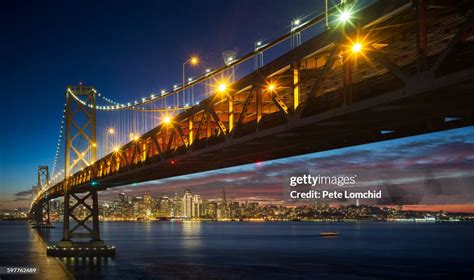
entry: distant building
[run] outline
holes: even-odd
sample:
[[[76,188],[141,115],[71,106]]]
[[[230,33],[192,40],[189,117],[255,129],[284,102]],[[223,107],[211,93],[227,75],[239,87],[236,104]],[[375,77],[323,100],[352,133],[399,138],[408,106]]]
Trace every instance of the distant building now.
[[[229,209],[226,195],[225,188],[223,188],[222,199],[222,201],[217,210],[217,218],[220,219],[225,219],[229,218]]]
[[[186,191],[182,199],[182,217],[187,218],[191,218],[192,216],[193,200],[193,198],[192,194],[190,190],[186,190]]]
[[[163,217],[170,217],[171,215],[171,202],[167,195],[162,195],[159,200],[158,205],[159,210],[158,211],[158,216]]]
[[[172,202],[171,217],[181,217],[182,215],[182,200],[179,196],[178,192],[175,192]]]
[[[205,216],[208,218],[213,219],[217,219],[217,210],[218,206],[216,202],[207,202],[205,208]]]
[[[192,201],[192,213],[191,217],[194,218],[199,218],[202,216],[203,212],[203,202],[200,195],[194,195]]]

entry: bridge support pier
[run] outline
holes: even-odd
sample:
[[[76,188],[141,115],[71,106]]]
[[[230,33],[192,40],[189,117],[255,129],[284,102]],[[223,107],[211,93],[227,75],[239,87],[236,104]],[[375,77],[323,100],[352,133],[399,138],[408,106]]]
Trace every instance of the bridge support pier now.
[[[50,202],[48,201],[44,203],[35,211],[33,215],[34,223],[33,228],[51,228],[55,227],[51,225],[50,212]]]
[[[106,257],[115,255],[115,247],[106,244],[100,239],[98,197],[97,190],[90,190],[84,194],[66,192],[64,199],[64,210],[63,239],[56,245],[48,246],[47,251],[47,256],[68,257]],[[74,224],[72,227],[71,220]]]

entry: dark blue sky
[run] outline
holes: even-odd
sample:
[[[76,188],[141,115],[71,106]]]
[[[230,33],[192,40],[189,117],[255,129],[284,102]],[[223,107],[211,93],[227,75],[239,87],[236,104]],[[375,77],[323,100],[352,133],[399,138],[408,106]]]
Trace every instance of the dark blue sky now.
[[[0,43],[2,94],[3,102],[1,128],[1,178],[2,196],[34,185],[37,164],[52,164],[64,99],[65,86],[69,84],[76,84],[80,81],[94,85],[98,90],[119,101],[127,101],[139,98],[180,81],[182,62],[191,54],[199,54],[203,61],[203,67],[221,65],[221,51],[232,49],[242,53],[252,48],[256,40],[284,32],[293,18],[310,13],[320,8],[321,1],[267,0],[241,0],[237,1],[144,1],[140,3],[128,1],[14,1],[3,2],[0,11],[1,45]]]
[[[191,54],[199,54],[204,62],[201,69],[221,65],[221,51],[232,49],[242,54],[253,48],[255,40],[287,32],[291,20],[320,9],[323,1],[317,0],[239,0],[232,1],[145,1],[140,3],[127,1],[34,1],[11,1],[4,3],[0,11],[0,62],[1,92],[3,104],[1,112],[0,195],[0,209],[24,201],[13,194],[29,189],[35,183],[37,166],[41,164],[52,165],[64,101],[65,85],[76,84],[80,81],[94,86],[109,97],[122,102],[133,100],[180,82],[182,62]],[[417,151],[423,147],[427,152],[420,155],[421,160],[436,161],[429,156],[436,152],[432,147],[445,146],[443,161],[454,151],[467,156],[462,162],[472,163],[473,146],[472,139],[473,127],[433,136],[420,136],[409,143],[425,143],[414,148],[412,157],[418,157]],[[399,158],[406,158],[411,144],[398,154],[390,149],[395,145],[404,145],[406,140],[399,140],[385,145],[372,145],[341,151],[339,155],[355,162],[386,162],[381,156],[390,152],[392,156],[389,161]],[[224,177],[232,172],[232,178],[236,178],[248,171],[248,166],[227,171],[219,171]],[[356,149],[373,150],[362,159],[351,156]],[[299,157],[298,162],[311,162],[319,156]],[[193,177],[183,176],[180,188],[185,187]],[[284,160],[276,163],[281,170],[288,169]],[[334,154],[328,153],[328,162]],[[440,140],[451,139],[455,134],[456,140]]]

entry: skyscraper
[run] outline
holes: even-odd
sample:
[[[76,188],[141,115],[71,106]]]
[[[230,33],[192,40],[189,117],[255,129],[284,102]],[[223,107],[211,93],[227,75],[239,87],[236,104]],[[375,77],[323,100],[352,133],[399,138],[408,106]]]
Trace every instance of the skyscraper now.
[[[182,199],[182,216],[185,218],[190,218],[192,217],[192,213],[193,199],[192,194],[190,190],[186,190],[186,191]]]
[[[196,194],[196,195],[193,196],[192,203],[192,217],[194,218],[198,218],[202,216],[203,209],[202,206],[202,201],[201,196]]]
[[[222,201],[217,210],[217,218],[220,219],[225,219],[229,217],[229,211],[228,207],[226,194],[225,189],[225,187],[223,188]]]
[[[161,217],[170,217],[170,204],[171,204],[169,199],[168,196],[164,195],[163,194],[159,200],[159,208],[158,215]]]
[[[178,192],[175,192],[172,202],[172,211],[171,216],[174,217],[178,217],[182,216],[182,206],[183,202],[181,198],[179,197]]]

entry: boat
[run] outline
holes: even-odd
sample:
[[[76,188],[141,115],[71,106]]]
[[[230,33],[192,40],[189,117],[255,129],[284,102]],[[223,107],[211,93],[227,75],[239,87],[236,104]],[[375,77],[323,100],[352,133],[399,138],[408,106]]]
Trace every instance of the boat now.
[[[339,236],[341,234],[338,232],[320,232],[320,236],[325,237]]]

